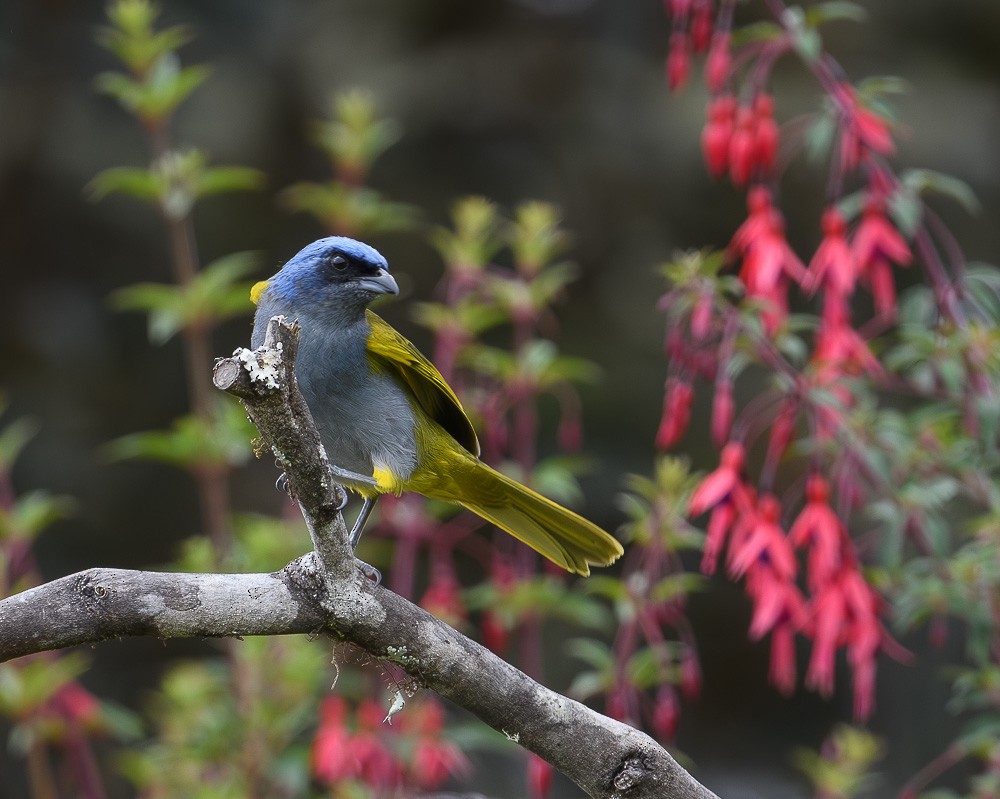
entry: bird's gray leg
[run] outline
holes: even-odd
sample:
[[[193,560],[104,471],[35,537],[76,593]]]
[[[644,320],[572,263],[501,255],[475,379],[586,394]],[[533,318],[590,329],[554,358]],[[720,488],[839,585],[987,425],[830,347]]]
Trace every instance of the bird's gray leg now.
[[[353,490],[370,489],[376,488],[378,484],[373,477],[354,472],[334,465],[330,465],[330,472],[334,479],[342,485]]]
[[[378,496],[365,498],[364,502],[350,533],[349,539],[351,550],[355,549],[360,539],[367,521],[376,504]],[[375,586],[380,585],[382,578],[380,571],[375,567],[357,559],[356,560],[362,571],[368,578],[372,580]]]
[[[366,498],[350,533],[350,545],[352,550],[356,548],[368,519],[377,502],[377,497]]]

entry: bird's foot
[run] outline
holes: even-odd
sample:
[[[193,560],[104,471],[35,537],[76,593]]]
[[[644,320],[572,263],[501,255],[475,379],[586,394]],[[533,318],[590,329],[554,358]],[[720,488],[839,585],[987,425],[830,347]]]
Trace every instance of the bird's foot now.
[[[382,578],[381,572],[375,567],[365,562],[355,558],[356,564],[359,569],[365,577],[372,581],[373,585],[372,588],[377,587],[381,584]]]
[[[335,484],[334,490],[337,501],[336,509],[339,511],[343,510],[347,506],[349,499],[348,491],[341,484]]]
[[[277,479],[275,483],[275,489],[280,492],[285,493],[289,496],[292,496],[288,478],[286,473],[282,472]]]

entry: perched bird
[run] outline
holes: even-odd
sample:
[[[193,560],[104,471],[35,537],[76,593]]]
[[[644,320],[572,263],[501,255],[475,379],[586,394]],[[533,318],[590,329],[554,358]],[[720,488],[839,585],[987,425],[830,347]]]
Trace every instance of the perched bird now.
[[[571,572],[588,575],[590,565],[609,565],[624,552],[620,543],[605,531],[575,513],[490,468],[479,459],[479,442],[458,398],[435,367],[410,342],[367,307],[378,295],[399,293],[385,258],[372,247],[346,237],[327,237],[310,244],[288,261],[271,279],[255,285],[250,295],[257,305],[252,341],[254,348],[261,346],[269,318],[280,314],[302,326],[295,373],[302,394],[313,415],[336,481],[361,495],[365,501],[350,535],[353,548],[379,495],[411,491],[439,500],[460,504],[534,548],[545,557]]]

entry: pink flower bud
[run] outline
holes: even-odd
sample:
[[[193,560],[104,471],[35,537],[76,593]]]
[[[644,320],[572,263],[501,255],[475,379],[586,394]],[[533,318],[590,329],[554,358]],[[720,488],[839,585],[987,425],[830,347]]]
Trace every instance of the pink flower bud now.
[[[730,44],[730,36],[728,32],[717,32],[712,38],[711,44],[706,61],[705,72],[705,80],[710,91],[714,94],[721,92],[724,88],[730,76],[732,68],[732,62]]]
[[[671,91],[676,91],[683,87],[689,77],[690,69],[690,42],[686,33],[678,31],[671,35],[666,68],[668,85]]]

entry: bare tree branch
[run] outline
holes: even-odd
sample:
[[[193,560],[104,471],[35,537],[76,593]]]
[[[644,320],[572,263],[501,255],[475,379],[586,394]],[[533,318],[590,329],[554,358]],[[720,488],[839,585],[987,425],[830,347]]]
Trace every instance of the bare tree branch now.
[[[316,549],[273,574],[169,574],[96,568],[54,581],[0,601],[0,661],[40,651],[123,636],[148,635],[163,637],[258,635],[323,632],[355,644],[377,658],[396,663],[421,684],[441,694],[553,764],[591,796],[606,799],[713,799],[714,794],[694,780],[665,750],[645,734],[548,689],[422,609],[382,587],[375,587],[356,567],[338,507],[338,494],[310,414],[295,386],[293,370],[298,329],[275,318],[269,326],[264,353],[234,357],[217,363],[214,378],[216,386],[239,396],[284,469],[304,516]]]

